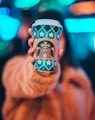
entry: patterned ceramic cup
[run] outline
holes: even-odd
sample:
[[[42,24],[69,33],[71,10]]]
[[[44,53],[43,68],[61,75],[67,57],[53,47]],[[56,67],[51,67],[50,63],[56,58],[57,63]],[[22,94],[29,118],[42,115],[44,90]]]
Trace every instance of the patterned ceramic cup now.
[[[34,46],[36,50],[36,53],[35,51],[34,55],[36,59],[34,63],[35,68],[37,71],[44,72],[42,71],[50,72],[54,72],[56,69],[56,63],[58,59],[58,52],[60,41],[60,35],[62,31],[62,26],[58,21],[50,19],[38,19],[40,20],[36,20],[34,24],[32,26],[33,34],[34,42]]]

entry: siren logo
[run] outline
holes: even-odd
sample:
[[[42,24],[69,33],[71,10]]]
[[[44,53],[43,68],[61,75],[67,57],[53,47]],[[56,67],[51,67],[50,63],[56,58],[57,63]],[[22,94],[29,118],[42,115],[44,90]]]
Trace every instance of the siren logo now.
[[[37,46],[37,54],[36,52],[37,58],[51,59],[54,59],[55,53],[55,48],[53,44],[54,43],[52,43],[49,41],[44,40],[44,41],[39,42]]]

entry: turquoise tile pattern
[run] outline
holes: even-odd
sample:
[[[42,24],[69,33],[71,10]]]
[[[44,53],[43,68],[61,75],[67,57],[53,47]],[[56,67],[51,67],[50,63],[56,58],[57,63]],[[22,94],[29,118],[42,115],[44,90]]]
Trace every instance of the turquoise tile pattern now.
[[[55,50],[56,52],[54,44],[50,41],[47,39],[56,40],[59,42],[60,38],[60,34],[62,30],[62,29],[63,28],[52,25],[36,25],[38,26],[33,26],[33,32],[34,40],[37,40],[41,38],[44,39],[38,43],[36,47],[37,47],[36,55],[38,59],[35,60],[34,65],[36,70],[41,71],[47,71],[54,72],[56,68],[56,60],[52,60],[52,58],[54,58],[56,53]]]

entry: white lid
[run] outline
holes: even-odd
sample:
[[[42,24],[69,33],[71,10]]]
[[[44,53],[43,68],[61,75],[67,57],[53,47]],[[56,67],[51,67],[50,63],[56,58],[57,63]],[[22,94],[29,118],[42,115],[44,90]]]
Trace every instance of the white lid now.
[[[52,19],[39,19],[37,20],[36,20],[34,24],[33,23],[32,28],[33,26],[42,25],[52,25],[60,27],[62,27],[62,26],[59,21]]]

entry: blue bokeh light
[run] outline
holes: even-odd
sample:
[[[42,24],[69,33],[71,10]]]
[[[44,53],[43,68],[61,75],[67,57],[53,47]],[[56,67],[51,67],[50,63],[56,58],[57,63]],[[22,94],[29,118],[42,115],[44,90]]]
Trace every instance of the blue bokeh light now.
[[[0,37],[4,40],[8,41],[13,39],[17,34],[18,30],[20,26],[20,21],[16,19],[12,18],[8,16],[2,15],[0,15]]]
[[[86,40],[87,42],[87,44],[90,49],[90,51],[95,52],[95,33],[92,33],[92,35],[90,35],[90,40]]]
[[[77,60],[78,62],[78,60],[82,60],[86,58],[87,58],[91,51],[94,52],[95,52],[95,18],[79,18],[81,19],[77,18],[79,19],[65,19],[65,25],[68,32],[69,39],[71,43],[72,48],[73,58]]]
[[[3,0],[0,0],[0,4],[2,1]]]
[[[71,3],[75,2],[75,0],[58,0],[58,1],[60,4],[65,6],[68,5],[73,4]]]
[[[79,33],[90,32],[95,32],[95,18],[83,18],[79,19],[65,19],[65,24],[68,31],[68,32],[73,33],[77,33],[81,32]]]
[[[40,2],[40,0],[16,0],[15,2],[15,6],[18,8],[29,8],[34,6]]]
[[[5,41],[1,39],[0,40],[0,57],[1,57],[5,55],[9,52],[10,48],[10,46],[11,42],[9,41]]]
[[[10,13],[10,9],[6,7],[0,7],[0,14],[7,15],[11,14]]]

